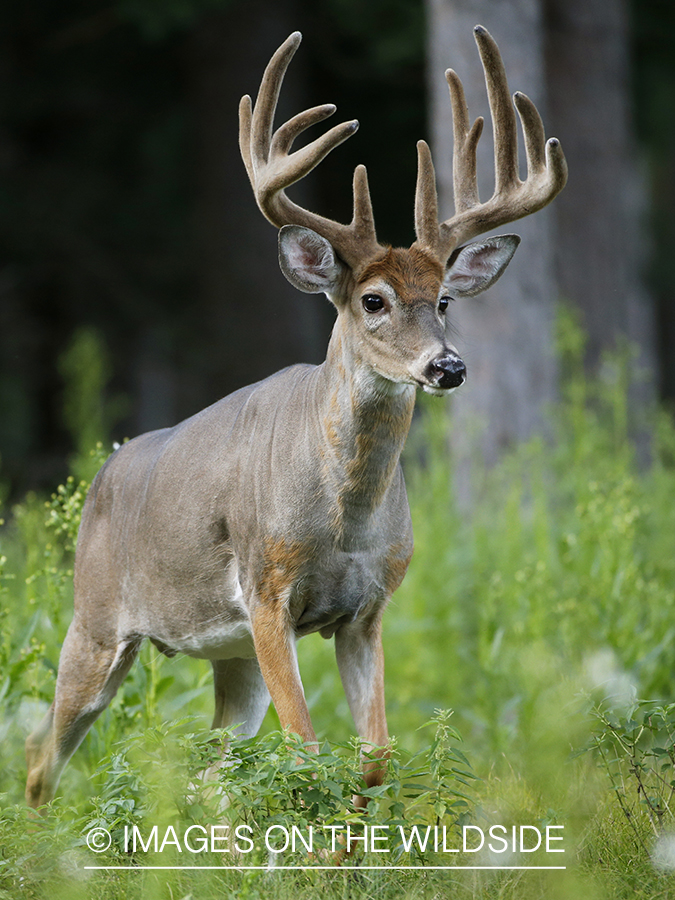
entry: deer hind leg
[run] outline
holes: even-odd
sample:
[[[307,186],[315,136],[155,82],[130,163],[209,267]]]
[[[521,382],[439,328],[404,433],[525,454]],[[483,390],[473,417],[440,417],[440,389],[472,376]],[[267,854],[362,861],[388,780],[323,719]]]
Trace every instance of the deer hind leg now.
[[[97,717],[108,705],[132,665],[140,645],[140,640],[127,641],[111,646],[103,646],[88,636],[75,619],[69,629],[62,650],[57,680],[55,700],[42,722],[26,741],[27,771],[26,802],[35,809],[50,801],[54,797],[62,771]]]

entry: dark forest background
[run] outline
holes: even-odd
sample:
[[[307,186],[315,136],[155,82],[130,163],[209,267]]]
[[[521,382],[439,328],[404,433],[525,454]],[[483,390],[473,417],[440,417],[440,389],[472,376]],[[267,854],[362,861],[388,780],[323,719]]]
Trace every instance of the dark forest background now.
[[[509,4],[463,0],[124,0],[25,0],[0,7],[0,480],[15,496],[32,487],[53,487],[64,473],[82,425],[68,406],[67,385],[90,352],[97,361],[90,377],[105,380],[105,409],[94,424],[101,437],[118,439],[176,422],[236,388],[295,361],[321,361],[333,318],[328,302],[298,294],[285,283],[276,263],[276,234],[256,209],[237,146],[237,102],[243,93],[255,93],[265,62],[287,34],[298,28],[305,36],[284,88],[280,116],[323,102],[336,102],[340,120],[359,118],[361,131],[333,154],[299,190],[311,208],[343,221],[351,217],[350,174],[359,161],[368,165],[379,235],[394,244],[411,243],[416,139],[426,136],[448,148],[426,86],[451,64],[465,77],[443,30],[447,24],[475,57],[469,22],[486,24],[515,65],[506,60],[513,90],[522,88],[542,104],[547,132],[561,138],[570,163],[570,181],[547,234],[552,275],[546,290],[576,306],[589,333],[588,366],[597,368],[603,351],[624,337],[637,342],[643,363],[653,372],[652,388],[636,392],[636,402],[675,401],[674,153],[675,139],[675,5],[665,0],[569,2],[522,0]],[[542,58],[541,86],[518,79],[518,41]],[[618,317],[624,291],[639,294],[637,305]],[[521,435],[507,430],[495,438],[497,445]],[[516,403],[533,403],[521,390]]]

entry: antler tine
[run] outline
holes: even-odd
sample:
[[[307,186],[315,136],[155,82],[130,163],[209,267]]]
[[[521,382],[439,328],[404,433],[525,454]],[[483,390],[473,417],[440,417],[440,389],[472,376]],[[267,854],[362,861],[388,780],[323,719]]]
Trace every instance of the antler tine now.
[[[426,248],[437,254],[441,249],[439,242],[438,211],[438,202],[435,172],[431,152],[427,143],[421,140],[417,142],[418,160],[417,180],[414,211],[415,217],[415,229],[418,246]]]
[[[474,33],[484,71],[493,128],[495,171],[495,194],[502,194],[519,184],[516,117],[510,95],[504,64],[496,42],[483,26],[475,26]]]
[[[354,176],[354,215],[350,225],[344,225],[301,208],[286,196],[285,189],[302,178],[321,162],[330,151],[356,132],[359,123],[355,120],[338,124],[296,152],[290,153],[293,142],[304,130],[334,114],[336,107],[332,104],[325,104],[301,112],[273,131],[273,121],[280,91],[287,68],[301,41],[301,33],[295,32],[277,50],[266,68],[254,107],[249,96],[243,97],[240,106],[240,149],[258,206],[269,221],[278,227],[288,224],[302,225],[311,228],[330,241],[336,251],[352,267],[384,251],[377,241],[365,169],[358,166]]]
[[[255,175],[251,153],[251,134],[252,112],[252,101],[250,95],[245,95],[240,99],[239,110],[239,144],[240,150],[249,179],[252,185],[254,184]]]
[[[482,132],[484,121],[482,117],[478,117],[471,128],[469,128],[469,115],[462,83],[454,70],[448,69],[445,74],[450,94],[453,120],[453,141],[454,145],[453,162],[453,181],[455,212],[460,213],[477,205],[479,201],[476,168],[476,148]]]
[[[469,116],[462,82],[452,68],[445,72],[451,98],[453,121],[453,181],[455,212],[459,214],[478,205],[479,201],[476,173],[476,149],[483,127],[483,120],[480,116],[469,128]],[[438,204],[435,173],[431,153],[427,143],[421,140],[418,144],[418,170],[415,205],[415,227],[418,246],[425,248],[440,256],[444,253],[443,233],[438,224]]]
[[[350,226],[356,236],[367,242],[370,238],[375,236],[375,225],[366,169],[365,165],[359,165],[355,168],[353,180],[353,217]]]
[[[295,139],[304,131],[327,118],[336,111],[336,106],[332,104],[324,104],[301,112],[279,127],[272,137],[270,156],[282,156],[288,153]]]
[[[523,131],[526,153],[528,174],[533,173],[539,173],[546,166],[545,143],[545,133],[542,120],[533,102],[524,94],[517,91],[514,95],[514,102],[519,115]]]
[[[444,263],[459,244],[489,230],[535,212],[550,202],[563,188],[567,179],[567,166],[559,141],[553,137],[546,142],[543,124],[534,104],[524,94],[516,93],[513,98],[523,131],[527,160],[527,176],[525,182],[519,179],[516,116],[510,96],[504,65],[496,43],[483,26],[476,26],[474,32],[484,70],[494,134],[495,176],[495,190],[491,199],[483,204],[479,200],[476,177],[476,151],[484,121],[479,117],[469,128],[469,116],[462,84],[453,69],[446,72],[452,107],[454,147],[453,164],[453,182],[455,201],[455,216],[438,225],[438,237],[433,236],[431,217],[436,204],[435,193],[426,184],[433,170],[431,159],[420,156],[416,205],[416,225],[419,244],[433,250]]]
[[[534,103],[524,94],[516,92],[513,97],[522,125],[525,143],[527,164],[527,182],[537,183],[550,192],[549,200],[554,198],[564,187],[567,179],[567,165],[559,140],[553,137],[546,141],[543,123]]]
[[[357,131],[358,122],[347,122],[336,126],[304,147],[291,154],[287,153],[277,153],[269,157],[265,175],[256,173],[262,203],[268,198],[271,208],[278,193],[302,178],[318,165],[330,151]],[[286,143],[286,136],[278,143]],[[277,143],[275,135],[273,143]]]
[[[300,32],[293,32],[273,55],[264,72],[253,112],[251,128],[251,153],[254,163],[263,164],[268,161],[273,128],[273,121],[283,80],[291,60],[300,45],[302,37]]]

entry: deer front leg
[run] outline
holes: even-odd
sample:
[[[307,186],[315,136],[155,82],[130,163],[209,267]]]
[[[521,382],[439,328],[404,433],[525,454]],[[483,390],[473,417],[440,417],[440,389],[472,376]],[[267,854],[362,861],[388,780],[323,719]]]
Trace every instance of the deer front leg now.
[[[384,661],[381,634],[381,610],[373,616],[344,625],[335,634],[336,655],[339,671],[352,715],[359,735],[376,748],[373,755],[364,765],[364,777],[367,787],[382,784],[385,773],[385,763],[379,761],[387,758],[386,746],[389,739],[386,720],[384,696]],[[366,805],[364,798],[358,797],[355,805],[362,807]]]
[[[261,672],[283,728],[288,728],[316,749],[316,737],[309,714],[298,666],[295,638],[285,605],[280,599],[276,598],[260,602],[253,613],[251,621],[254,644]]]

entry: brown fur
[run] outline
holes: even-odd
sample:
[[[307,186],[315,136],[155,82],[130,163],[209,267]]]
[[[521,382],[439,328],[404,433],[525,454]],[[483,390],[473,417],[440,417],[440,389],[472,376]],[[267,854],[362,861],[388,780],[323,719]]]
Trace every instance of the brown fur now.
[[[265,542],[263,553],[263,566],[258,583],[258,596],[262,604],[276,603],[283,606],[286,602],[288,593],[299,578],[303,568],[313,556],[313,549],[309,544],[296,541],[288,541],[283,538],[272,539],[268,538]]]
[[[337,390],[331,396],[328,415],[324,421],[325,433],[329,444],[334,453],[338,454],[341,446],[341,438],[339,425],[340,423],[340,408]]]
[[[385,588],[386,594],[389,598],[401,584],[406,573],[412,556],[412,548],[409,544],[399,543],[392,547],[385,561]]]
[[[366,749],[367,758],[363,765],[364,780],[367,787],[382,784],[386,773],[386,762],[390,754],[388,747],[389,738],[384,701],[384,657],[381,630],[381,610],[373,617],[368,629],[375,656],[372,677],[371,701],[367,711],[366,726],[364,730],[372,749]],[[356,809],[367,807],[367,800],[360,796],[355,798]]]
[[[259,603],[252,617],[252,628],[255,648],[260,668],[273,701],[281,724],[311,743],[316,739],[304,697],[301,681],[297,673],[291,641],[292,630],[288,602],[290,592],[300,577],[303,569],[312,556],[313,550],[308,544],[281,538],[274,539],[268,538],[265,543],[263,568],[260,577],[257,591]]]
[[[343,461],[343,478],[337,493],[334,511],[333,529],[342,538],[346,519],[350,506],[373,511],[380,504],[398,463],[399,453],[408,433],[414,408],[414,396],[396,415],[392,415],[388,407],[370,406],[364,410],[354,404],[350,414],[358,427],[354,439],[346,445],[341,422],[342,418],[337,400],[331,401],[330,417],[325,424],[328,439],[334,451]]]
[[[291,643],[287,609],[282,602],[266,602],[259,605],[254,612],[252,618],[252,629],[256,654],[261,671],[278,715],[281,726],[301,736],[305,741],[313,743],[316,739],[306,703]]]
[[[307,545],[282,538],[275,539],[267,538],[264,550],[264,562],[257,590],[259,602],[252,616],[252,629],[256,654],[265,682],[271,695],[282,727],[286,727],[313,743],[315,737],[294,659],[291,643],[292,630],[288,606],[288,596],[312,553]]]
[[[381,278],[391,285],[403,303],[413,303],[419,298],[435,297],[440,289],[444,272],[443,265],[427,252],[415,247],[408,249],[390,247],[384,257],[368,264],[363,271],[359,273],[358,284],[364,284],[373,279]]]
[[[372,415],[364,425],[364,429],[357,434],[355,444],[355,454],[346,467],[346,479],[338,496],[338,505],[343,507],[350,497],[354,499],[360,495],[367,501],[371,509],[377,508],[382,499],[384,492],[389,486],[393,472],[398,463],[398,455],[389,453],[384,449],[397,448],[402,445],[408,433],[412,416],[413,405],[411,402],[408,415],[394,417]]]
[[[381,619],[378,615],[373,637],[373,643],[376,649],[376,665],[374,675],[374,688],[372,700],[368,712],[368,719],[367,732],[371,743],[377,746],[385,746],[388,741],[388,734],[384,704],[384,657],[381,638]]]

